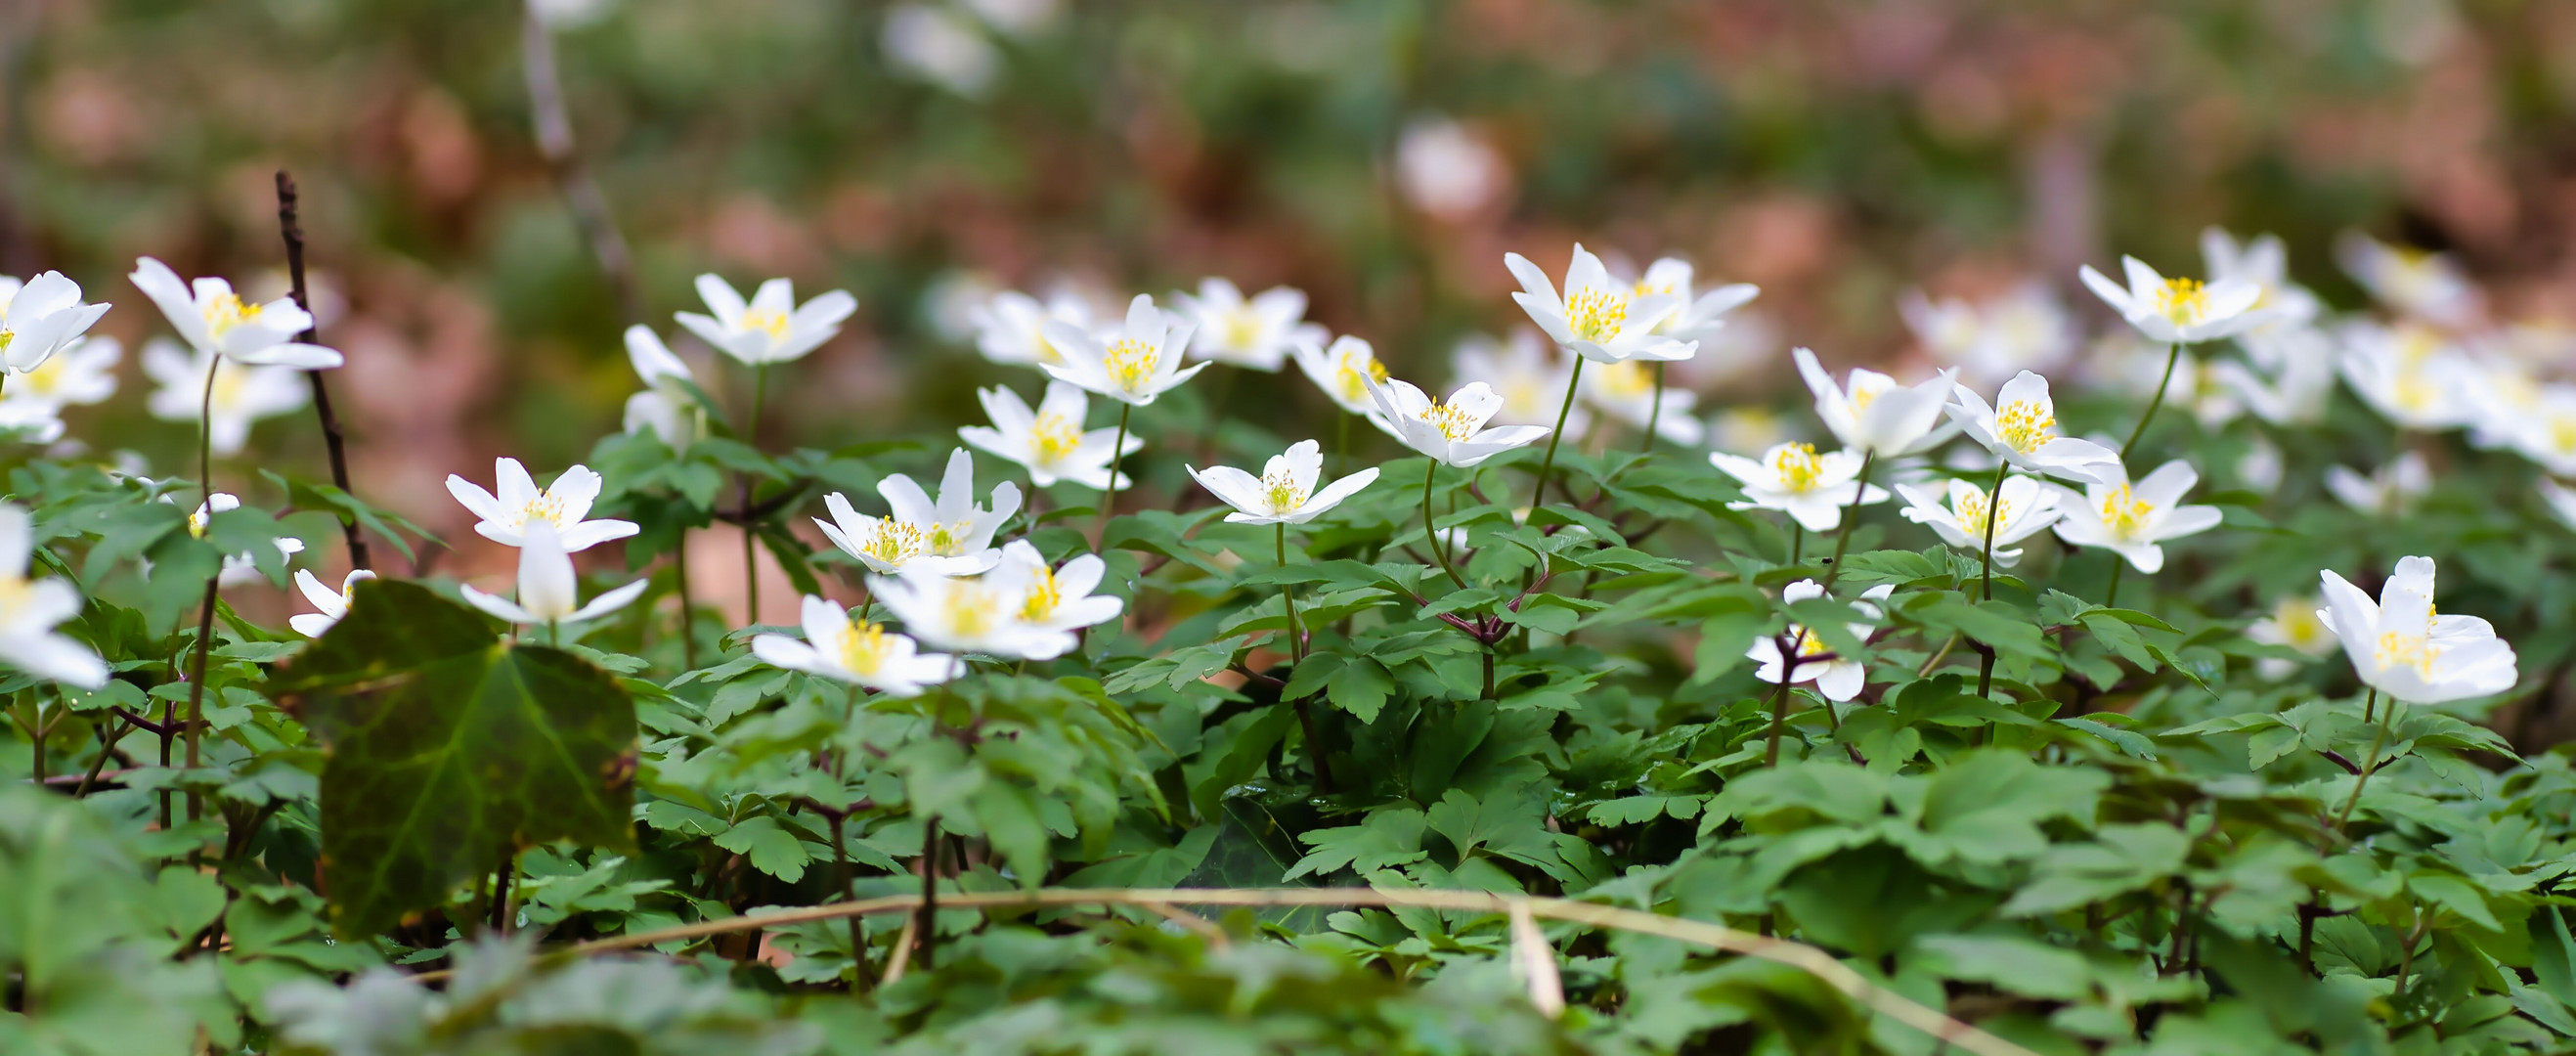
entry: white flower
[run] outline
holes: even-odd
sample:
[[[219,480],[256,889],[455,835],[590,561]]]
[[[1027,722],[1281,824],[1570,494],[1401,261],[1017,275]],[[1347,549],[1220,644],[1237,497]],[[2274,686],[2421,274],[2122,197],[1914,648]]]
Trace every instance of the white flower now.
[[[105,685],[111,671],[92,649],[53,631],[53,627],[80,614],[84,602],[74,585],[61,579],[29,580],[26,576],[34,543],[30,516],[24,508],[12,503],[0,503],[0,661],[35,675],[91,690]]]
[[[1791,436],[1781,415],[1757,404],[1725,408],[1718,412],[1710,422],[1710,439],[1712,446],[1722,450],[1743,450],[1764,449]]]
[[[0,276],[0,358],[11,371],[30,371],[83,334],[111,307],[108,303],[82,304],[80,287],[57,271],[47,271],[24,283],[12,277]]]
[[[312,317],[291,298],[282,297],[265,304],[244,303],[225,279],[208,277],[186,284],[167,266],[154,258],[142,257],[130,278],[161,310],[184,341],[202,354],[219,354],[239,364],[280,366],[307,370],[336,368],[343,364],[342,354],[329,348],[294,341],[297,335],[313,326]]]
[[[637,323],[625,330],[624,339],[631,364],[647,389],[631,395],[625,406],[622,429],[629,434],[649,429],[674,451],[685,450],[703,430],[704,412],[684,383],[692,381],[692,373],[684,361],[680,360],[650,328]]]
[[[983,578],[1015,606],[1011,617],[1029,630],[1056,635],[1048,640],[1030,639],[1018,655],[1037,660],[1051,659],[1071,650],[1079,641],[1072,632],[1118,618],[1124,612],[1124,603],[1118,597],[1092,594],[1106,573],[1105,561],[1093,554],[1077,554],[1058,568],[1050,568],[1036,548],[1025,540],[1015,540],[1002,548],[1002,559],[994,571]]]
[[[1512,173],[1508,160],[1481,135],[1450,119],[1416,120],[1403,131],[1397,146],[1395,164],[1396,185],[1408,202],[1425,213],[1442,220],[1457,221],[1472,217],[1503,201],[1511,191]]]
[[[774,277],[762,283],[748,304],[730,284],[715,274],[700,274],[695,287],[712,314],[675,312],[677,321],[702,339],[747,366],[793,361],[806,355],[838,333],[841,323],[855,311],[858,302],[847,291],[833,290],[796,305],[790,279]]]
[[[1705,436],[1705,426],[1690,413],[1696,403],[1696,393],[1680,388],[1655,386],[1652,370],[1642,361],[1633,360],[1599,366],[1582,374],[1579,385],[1580,395],[1586,403],[1625,424],[1642,429],[1652,421],[1660,438],[1685,446],[1697,446]],[[1569,421],[1569,429],[1577,428]]]
[[[2483,313],[2482,295],[2449,255],[2384,244],[2360,232],[2346,232],[2336,243],[2335,254],[2340,267],[2382,303],[2395,312],[2445,326],[2464,326],[2475,322]]]
[[[1303,524],[1326,512],[1377,479],[1379,468],[1369,467],[1316,490],[1323,464],[1317,440],[1304,440],[1290,446],[1285,453],[1269,459],[1260,478],[1233,467],[1219,465],[1203,471],[1193,467],[1184,467],[1202,486],[1239,512],[1227,514],[1226,522],[1249,524]]]
[[[2269,320],[2269,315],[2254,308],[2263,295],[2262,288],[2242,278],[2217,279],[2207,284],[2188,278],[2167,279],[2133,256],[2122,258],[2128,282],[2126,290],[2087,264],[2080,271],[2082,282],[2149,340],[2166,344],[2202,342],[2230,337]]]
[[[1784,633],[1795,645],[1798,658],[1787,679],[1793,683],[1814,680],[1817,691],[1830,701],[1841,702],[1853,699],[1866,685],[1866,665],[1854,658],[1810,659],[1831,651],[1820,637],[1805,633],[1801,626],[1792,622]],[[1863,593],[1860,599],[1849,604],[1859,618],[1847,626],[1854,637],[1867,640],[1884,613],[1876,603],[1885,601],[1893,591],[1893,584],[1882,584]],[[1744,655],[1760,663],[1755,678],[1771,685],[1782,682],[1783,659],[1779,643],[1770,636],[1759,636],[1751,644]],[[1824,596],[1823,587],[1810,578],[1787,585],[1782,591],[1782,601],[1791,603]]]
[[[240,499],[231,493],[214,492],[188,517],[188,531],[196,538],[204,538],[209,530],[211,515],[240,508]],[[228,586],[252,581],[261,577],[254,555],[248,551],[224,556],[218,574],[219,584]],[[306,546],[300,538],[288,537],[273,537],[272,543],[284,558],[302,553]],[[162,501],[175,503],[175,496],[163,495]]]
[[[2152,574],[2161,569],[2164,557],[2160,542],[2200,532],[2219,525],[2223,516],[2215,506],[2177,504],[2197,484],[2197,473],[2188,463],[2177,460],[2165,463],[2133,486],[2125,481],[2090,484],[2082,496],[2060,486],[2057,504],[2062,515],[2055,525],[2056,534],[2070,545],[2107,548],[2123,557],[2140,572]]]
[[[2000,508],[1991,503],[1988,491],[1964,480],[1953,478],[1947,484],[1946,506],[1934,495],[1909,483],[1895,485],[1908,504],[1900,513],[1905,519],[1930,526],[1946,544],[1974,554],[1986,551],[1989,509],[1996,513],[1992,529],[1992,556],[1996,565],[2007,568],[2015,566],[2023,551],[2007,547],[2049,528],[2061,515],[2058,491],[2046,488],[2032,477],[2014,475],[2002,483]]]
[[[295,582],[302,594],[319,611],[291,616],[288,621],[291,628],[308,637],[319,637],[347,615],[357,583],[376,578],[376,573],[363,569],[355,569],[347,573],[340,588],[334,590],[323,583],[307,569],[297,569]]]
[[[2209,365],[2204,374],[2231,393],[2237,402],[2265,421],[2278,426],[2304,426],[2322,421],[2336,377],[2336,359],[2332,339],[2314,326],[2269,327],[2238,337],[2252,365],[2225,358]]]
[[[2047,378],[2024,370],[2001,386],[1994,407],[1964,385],[1954,386],[1955,401],[1946,410],[1971,439],[2014,466],[2035,473],[2088,482],[2108,482],[2126,479],[2117,450],[2087,440],[2059,435]]]
[[[1975,305],[1959,298],[1933,302],[1916,290],[1900,298],[1899,312],[1936,362],[1954,366],[1967,382],[1982,386],[1996,384],[2024,370],[2047,370],[2063,362],[2078,343],[2073,321],[2046,284],[2034,281],[2021,284],[2009,292]]]
[[[1375,356],[1370,342],[1355,336],[1344,335],[1333,340],[1329,347],[1319,347],[1315,340],[1302,341],[1292,345],[1292,353],[1301,369],[1316,386],[1345,411],[1366,416],[1373,416],[1379,412],[1370,394],[1370,384],[1386,382],[1388,371]]]
[[[1847,449],[1819,455],[1811,444],[1787,441],[1768,449],[1758,461],[1722,452],[1710,453],[1711,464],[1739,480],[1748,501],[1729,503],[1730,509],[1775,509],[1786,513],[1808,531],[1824,532],[1838,528],[1845,506],[1873,504],[1886,500],[1889,492],[1875,485],[1854,489],[1863,456]]]
[[[1280,369],[1296,342],[1321,340],[1321,327],[1302,322],[1308,299],[1304,292],[1284,286],[1274,287],[1248,300],[1232,282],[1219,276],[1202,279],[1197,296],[1181,295],[1176,298],[1183,312],[1195,318],[1197,341],[1189,348],[1189,358],[1209,360],[1245,368],[1274,372]]]
[[[936,504],[907,474],[891,474],[878,484],[878,491],[888,504],[889,517],[881,518],[857,513],[842,492],[828,495],[825,502],[833,520],[813,519],[815,523],[838,547],[876,573],[890,574],[918,571],[944,576],[972,576],[993,568],[1001,556],[991,543],[994,532],[1018,510],[1021,499],[1017,485],[1007,481],[994,486],[989,509],[973,504],[973,458],[964,448],[957,448],[947,461]]]
[[[1045,339],[1066,361],[1041,365],[1050,375],[1095,393],[1136,406],[1151,404],[1157,396],[1185,382],[1209,365],[1205,361],[1183,368],[1182,359],[1192,340],[1196,325],[1155,307],[1151,296],[1139,294],[1131,301],[1123,325],[1113,330],[1094,330],[1051,318],[1044,326]]]
[[[1672,293],[1642,293],[1614,281],[1601,261],[1578,244],[1574,247],[1562,299],[1544,272],[1521,254],[1507,253],[1504,262],[1524,288],[1511,296],[1553,341],[1586,359],[1609,364],[1635,358],[1665,361],[1687,359],[1696,351],[1696,341],[1681,341],[1658,333],[1656,329],[1685,307],[1682,297]]]
[[[2489,622],[2473,616],[2438,615],[2435,608],[2435,562],[2427,556],[2403,557],[2382,588],[2378,603],[2332,570],[2320,571],[2325,606],[2316,613],[2340,642],[2363,683],[2410,704],[2432,704],[2496,694],[2512,688],[2518,679],[2513,648],[2498,638]]]
[[[970,18],[946,8],[919,3],[900,3],[885,12],[881,44],[892,66],[969,98],[979,98],[990,86],[999,69],[1002,54]]]
[[[2337,641],[2318,614],[2319,602],[2315,596],[2285,596],[2275,606],[2270,615],[2255,621],[2246,628],[2246,637],[2258,643],[2288,647],[2311,658],[2321,657],[2335,650]],[[2266,657],[2255,660],[2256,673],[2265,680],[2278,681],[2295,672],[2300,665],[2298,661],[2276,657]]]
[[[0,437],[35,444],[51,444],[61,439],[67,428],[56,407],[42,402],[0,400]]]
[[[1528,326],[1515,328],[1505,344],[1483,335],[1473,335],[1460,341],[1451,354],[1455,383],[1485,382],[1503,397],[1504,403],[1491,420],[1495,424],[1553,426],[1561,409],[1572,368],[1572,357],[1560,357],[1542,334]],[[1581,434],[1588,422],[1579,406],[1566,419],[1568,433]],[[1354,380],[1353,387],[1361,393],[1361,404],[1367,403],[1364,385]]]
[[[144,343],[140,358],[144,372],[161,386],[148,398],[147,408],[154,417],[174,421],[197,421],[202,406],[210,410],[209,437],[214,453],[229,455],[241,450],[255,421],[300,409],[310,400],[310,384],[289,367],[247,366],[202,348],[191,353],[168,339],[155,338]],[[216,371],[210,405],[205,392],[208,369]]]
[[[818,596],[806,595],[801,603],[804,642],[779,634],[760,634],[751,639],[752,652],[762,661],[778,667],[818,675],[871,688],[900,699],[917,696],[924,687],[943,683],[952,678],[958,664],[953,657],[935,653],[918,653],[915,642],[905,635],[886,632],[880,624],[855,620],[840,606]]]
[[[2546,476],[2537,481],[2537,490],[2555,515],[2569,528],[2576,529],[2576,493]]]
[[[116,367],[122,357],[122,344],[114,337],[96,336],[74,339],[33,368],[11,372],[5,383],[5,392],[0,392],[0,402],[39,403],[57,411],[66,406],[99,404],[113,395],[117,388]]]
[[[1436,402],[1410,383],[1394,379],[1381,384],[1373,379],[1367,383],[1378,412],[1371,420],[1412,449],[1450,467],[1471,467],[1505,451],[1531,444],[1547,436],[1550,430],[1543,426],[1487,426],[1504,401],[1484,383],[1471,383],[1455,391],[1446,403]]]
[[[2352,390],[2388,421],[2405,429],[2437,431],[2455,428],[2478,418],[2481,412],[2465,396],[2463,382],[2476,368],[2437,331],[2421,324],[2405,323],[2393,328],[2369,322],[2357,322],[2344,328],[2338,370]]]
[[[987,359],[998,364],[1037,366],[1064,363],[1063,357],[1048,340],[1044,331],[1049,321],[1058,321],[1079,329],[1091,326],[1091,309],[1082,298],[1068,291],[1058,291],[1042,303],[1030,295],[1014,291],[1004,291],[994,294],[989,301],[975,309],[972,322],[978,349]]]
[[[452,496],[479,519],[473,530],[490,540],[509,546],[524,546],[527,527],[540,523],[548,525],[553,543],[568,552],[580,552],[598,544],[635,535],[640,529],[636,523],[614,519],[584,520],[601,491],[603,482],[599,474],[579,464],[566,469],[545,490],[539,490],[527,470],[516,459],[503,457],[495,461],[497,496],[453,473],[445,481]]]
[[[2254,437],[2232,467],[2237,479],[2252,490],[2268,492],[2278,486],[2284,474],[2283,456],[2278,447],[2260,435]]]
[[[2324,481],[2327,490],[2353,510],[2370,516],[2391,517],[2400,515],[2431,488],[2430,470],[2421,454],[2409,450],[2368,476],[2341,465],[2329,466],[2325,472]]]
[[[507,622],[526,625],[580,622],[607,615],[631,603],[647,588],[650,580],[638,580],[599,595],[586,605],[578,605],[576,571],[550,520],[530,519],[518,544],[520,557],[516,602],[461,585],[460,594],[470,604]]]
[[[1009,658],[1046,659],[1062,655],[1076,644],[1072,633],[1024,622],[1020,614],[1029,603],[1025,581],[1005,582],[1001,576],[951,577],[917,566],[895,576],[869,575],[866,582],[872,595],[897,617],[911,635],[931,646],[955,653],[976,653]]]
[[[1861,368],[1852,369],[1846,386],[1837,387],[1810,349],[1799,347],[1792,352],[1799,372],[1815,397],[1816,412],[1830,430],[1848,449],[1893,457],[1926,449],[1947,438],[1949,430],[1935,431],[1954,390],[1953,371],[1945,370],[1911,387],[1900,386],[1888,375]]]
[[[605,17],[613,5],[614,0],[528,0],[528,9],[532,17],[549,30],[560,31],[575,29],[589,25]]]
[[[958,433],[966,443],[1026,468],[1035,487],[1047,487],[1062,478],[1091,490],[1110,489],[1111,446],[1119,439],[1115,428],[1083,430],[1088,400],[1081,389],[1064,381],[1050,381],[1038,408],[1033,411],[1018,394],[1002,386],[978,391],[978,396],[993,425],[961,427]],[[1130,432],[1119,455],[1139,450],[1145,443]],[[1130,484],[1127,474],[1119,473],[1115,488],[1124,489]]]
[[[1655,332],[1674,339],[1694,342],[1714,336],[1726,326],[1725,315],[1758,297],[1759,287],[1737,282],[1694,293],[1695,270],[1690,263],[1677,257],[1656,259],[1632,286],[1632,296],[1657,295],[1675,297],[1681,306],[1655,326]]]
[[[2240,280],[2254,284],[2261,292],[2253,308],[2266,312],[2266,318],[2249,329],[2249,333],[2305,326],[2317,317],[2323,306],[2312,292],[2288,279],[2285,244],[2277,235],[2266,233],[2240,243],[2222,227],[2210,226],[2200,234],[2200,246],[2208,275],[2213,283]]]

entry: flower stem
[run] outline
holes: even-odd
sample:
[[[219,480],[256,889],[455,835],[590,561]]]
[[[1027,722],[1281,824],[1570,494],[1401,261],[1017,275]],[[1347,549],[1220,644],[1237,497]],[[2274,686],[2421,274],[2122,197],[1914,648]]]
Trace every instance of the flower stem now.
[[[1315,773],[1319,790],[1329,793],[1336,789],[1326,751],[1313,717],[1309,697],[1299,697],[1290,702],[1302,727],[1310,763]],[[1292,661],[1292,678],[1295,666],[1302,663],[1304,642],[1295,606],[1293,586],[1282,582],[1281,593],[1287,621]],[[1285,521],[1275,525],[1278,564],[1283,570],[1287,564],[1287,552],[1285,546]]]
[[[678,540],[672,555],[679,603],[679,635],[682,645],[685,665],[692,670],[696,668],[692,613],[693,603],[686,549],[687,530],[683,528],[679,533]]]
[[[1350,472],[1350,420],[1352,415],[1348,413],[1336,414],[1337,428],[1334,463],[1336,476],[1345,475]]]
[[[188,708],[184,736],[186,766],[192,770],[200,764],[200,721],[214,611],[218,601],[221,557],[218,557],[218,571],[206,581],[192,663]],[[206,535],[211,535],[211,523],[214,512],[211,506],[211,402],[216,380],[223,365],[223,357],[218,353],[211,362],[201,398],[199,459],[201,504],[207,519]],[[187,798],[189,820],[195,821],[202,815],[202,796],[192,789]],[[163,804],[164,821],[168,820],[168,800],[165,793]]]
[[[1858,517],[1858,508],[1865,496],[1869,476],[1875,460],[1875,450],[1866,453],[1854,481],[1854,500],[1845,508],[1832,557],[1829,561],[1822,587],[1828,592],[1839,575],[1851,533]]]
[[[1640,454],[1651,452],[1657,440],[1666,363],[1662,361],[1655,361],[1652,367],[1652,379],[1649,416],[1640,448]]]
[[[2357,775],[2355,786],[2337,815],[2334,826],[2338,834],[2343,830],[2369,779],[2381,765],[2380,754],[2390,733],[2389,714],[2378,715],[2377,731],[2361,772]],[[2375,687],[2370,690],[2366,706],[2366,715],[2374,710],[2377,691]],[[2394,712],[2394,700],[2389,712]]]
[[[2168,359],[2158,386],[2148,408],[2121,449],[2120,453],[2124,467],[2132,450],[2156,415],[2162,403],[2178,362],[2181,345],[2177,342],[2169,345]]]
[[[1807,632],[1802,626],[1781,653],[1781,672],[1773,702],[1773,714],[1767,737],[1764,766],[1773,767],[1777,765],[1789,700],[1789,687],[1793,679],[1797,658],[1803,647]]]
[[[2126,565],[2126,559],[2114,551],[2111,555],[2114,565],[2105,594],[2104,607],[2113,607]]]
[[[1574,360],[1567,383],[1567,387],[1555,428],[1552,430],[1533,498],[1533,509],[1544,505],[1544,498],[1552,473],[1553,461],[1577,392],[1584,361],[1579,355]]]
[[[1427,459],[1423,495],[1423,522],[1426,535],[1426,544],[1441,568],[1457,586],[1463,589],[1468,585],[1449,562],[1441,547],[1437,530],[1434,525],[1432,498],[1434,477],[1439,463],[1437,459]]]
[[[1981,554],[1981,602],[1991,600],[1994,532],[2002,514],[2000,491],[2009,473],[2010,463],[2000,463],[1994,481],[1986,497],[1985,521]],[[1978,642],[1981,655],[1977,694],[1982,699],[1990,692],[1996,655],[1993,649]]]
[[[1121,400],[1119,422],[1116,435],[1112,445],[1107,477],[1107,484],[1098,518],[1095,545],[1105,545],[1105,531],[1114,511],[1115,500],[1118,492],[1119,468],[1123,458],[1124,440],[1129,427],[1133,405]]]
[[[1302,661],[1303,645],[1295,607],[1293,586],[1283,581],[1281,585],[1281,594],[1286,618],[1292,661]],[[1275,523],[1278,566],[1284,570],[1287,563],[1287,554],[1285,546],[1285,522]]]
[[[746,471],[741,477],[740,502],[744,515],[742,545],[746,588],[746,624],[759,624],[759,586],[756,556],[756,526],[749,520],[755,481]],[[765,398],[767,362],[754,366],[755,386],[745,439],[754,449],[758,447],[759,429]]]

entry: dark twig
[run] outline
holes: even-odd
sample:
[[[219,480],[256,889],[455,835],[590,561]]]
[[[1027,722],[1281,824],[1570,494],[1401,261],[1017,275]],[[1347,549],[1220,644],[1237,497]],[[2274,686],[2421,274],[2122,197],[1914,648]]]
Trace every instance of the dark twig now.
[[[305,242],[300,226],[298,189],[289,173],[281,168],[275,175],[279,222],[287,257],[292,297],[314,322],[297,336],[299,343],[318,342],[318,317],[313,316],[308,292],[304,254]],[[322,370],[303,371],[308,380],[328,455],[334,485],[345,495],[354,496],[346,458],[344,431],[335,415]],[[352,569],[372,569],[370,554],[355,516],[341,516],[341,522]]]
[[[645,322],[643,296],[627,244],[618,230],[603,193],[577,154],[572,128],[564,100],[551,33],[531,9],[525,21],[523,35],[523,61],[536,142],[595,259],[613,286],[623,321],[630,325]]]

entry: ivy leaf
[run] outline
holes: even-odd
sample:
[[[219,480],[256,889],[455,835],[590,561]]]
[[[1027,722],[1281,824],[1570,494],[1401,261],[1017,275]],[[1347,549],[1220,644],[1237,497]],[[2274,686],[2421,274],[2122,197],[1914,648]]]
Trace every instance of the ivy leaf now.
[[[322,850],[335,927],[350,937],[378,934],[412,911],[442,904],[453,889],[523,846],[556,839],[619,848],[631,846],[632,763],[636,726],[631,701],[608,674],[560,649],[501,643],[484,617],[411,582],[375,580],[359,586],[350,613],[267,686],[270,697],[288,702],[329,749],[320,785]]]

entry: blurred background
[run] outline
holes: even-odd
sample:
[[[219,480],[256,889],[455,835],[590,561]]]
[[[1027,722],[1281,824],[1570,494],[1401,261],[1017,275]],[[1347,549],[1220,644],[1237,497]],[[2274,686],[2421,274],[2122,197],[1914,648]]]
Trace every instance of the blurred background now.
[[[1978,298],[2039,276],[2093,323],[2104,317],[2073,273],[2132,252],[2170,273],[2200,274],[2195,238],[2205,224],[2284,236],[2293,274],[2339,307],[2362,301],[2327,249],[2347,228],[2457,255],[2508,319],[2576,318],[2576,5],[2504,0],[2071,0],[1460,0],[1453,2],[1118,0],[544,0],[536,6],[439,0],[0,0],[0,274],[59,268],[116,308],[99,327],[129,349],[115,400],[70,412],[71,436],[178,471],[194,426],[150,419],[132,349],[165,326],[123,277],[141,253],[272,296],[284,288],[272,174],[286,167],[301,184],[324,341],[349,353],[330,383],[351,431],[357,491],[456,537],[467,520],[437,484],[450,471],[488,482],[491,456],[510,453],[544,474],[585,456],[638,385],[617,336],[631,315],[666,333],[719,399],[741,401],[749,380],[671,324],[698,272],[854,292],[861,308],[840,336],[772,385],[768,446],[836,444],[980,421],[971,388],[1004,379],[1034,398],[1033,376],[977,357],[965,310],[995,289],[1165,295],[1210,275],[1307,290],[1314,321],[1371,339],[1396,374],[1444,388],[1458,341],[1523,326],[1501,255],[1517,249],[1560,276],[1572,242],[1639,264],[1668,252],[1696,261],[1703,282],[1754,282],[1765,291],[1687,379],[1712,407],[1779,394],[1793,342],[1845,364],[1921,355],[1897,308],[1907,291]],[[220,477],[267,465],[325,479],[309,414],[270,419]],[[1240,383],[1240,414],[1322,421],[1328,404],[1294,373]],[[585,180],[632,257],[609,267],[575,214]],[[550,158],[538,130],[557,86],[570,150]],[[732,544],[709,538],[711,577]]]

